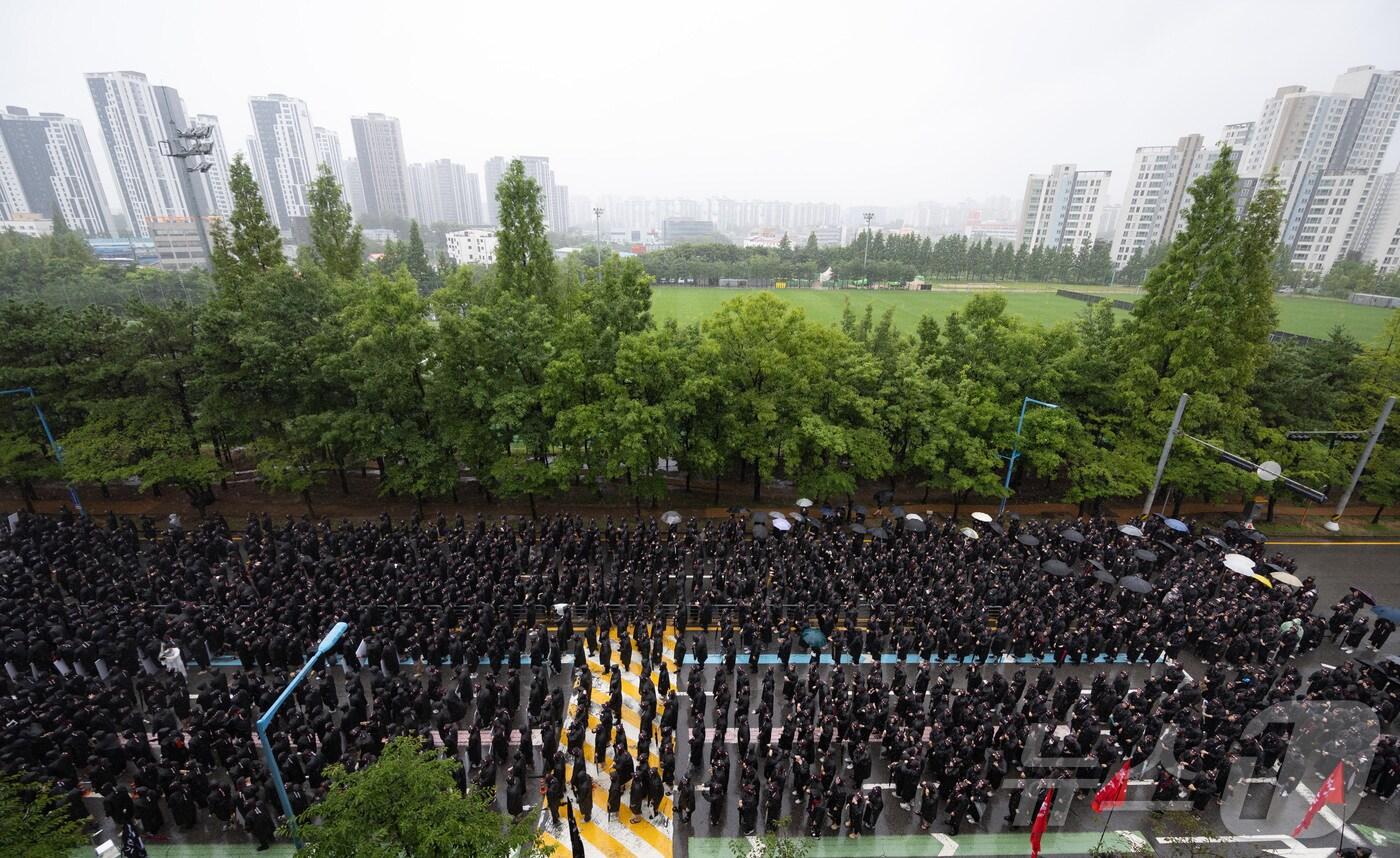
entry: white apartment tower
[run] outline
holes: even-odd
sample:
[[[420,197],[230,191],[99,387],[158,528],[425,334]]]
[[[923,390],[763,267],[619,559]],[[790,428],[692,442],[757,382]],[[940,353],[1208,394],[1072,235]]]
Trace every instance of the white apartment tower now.
[[[85,74],[106,147],[118,185],[118,192],[131,229],[137,237],[151,237],[150,223],[166,219],[183,219],[193,216],[192,205],[187,194],[188,182],[182,165],[161,153],[162,145],[170,140],[175,129],[169,128],[168,117],[173,107],[170,89],[153,87],[143,73],[130,71]]]
[[[1037,247],[1055,250],[1068,247],[1078,250],[1093,243],[1097,230],[1102,198],[1111,177],[1111,171],[1079,171],[1074,164],[1058,164],[1047,174],[1033,174],[1028,177],[1020,222],[1020,245],[1032,251]]]
[[[208,142],[212,151],[204,160],[209,164],[208,169],[195,175],[197,185],[201,189],[208,207],[201,210],[206,216],[229,217],[233,210],[233,201],[229,184],[228,167],[230,162],[217,115],[197,114],[193,118],[195,124],[209,129]]]
[[[446,159],[440,159],[421,165],[413,165],[422,168],[420,207],[433,213],[434,217],[429,223],[438,222],[464,226],[484,224],[479,186],[477,176],[466,171],[465,166]]]
[[[508,166],[505,158],[496,155],[485,162],[483,175],[485,182],[484,192],[487,222],[492,225],[499,226],[499,209],[497,195],[497,188]]]
[[[345,177],[345,186],[347,198],[353,212],[357,218],[363,216],[367,206],[358,159],[354,157],[347,157],[343,163],[343,173]]]
[[[315,132],[306,103],[300,99],[280,94],[250,97],[249,104],[254,132],[254,143],[260,168],[259,178],[268,211],[286,240],[299,244],[310,242],[308,187],[316,177],[318,162]]]
[[[351,122],[365,203],[364,216],[382,222],[388,219],[408,219],[411,215],[409,179],[399,119],[371,112],[367,115],[352,117]]]
[[[11,106],[0,112],[0,220],[14,220],[19,213],[30,213],[50,220],[60,214],[71,229],[91,237],[109,235],[107,204],[84,130],[79,120],[54,113],[32,115],[23,108]]]
[[[1179,212],[1184,202],[1189,205],[1188,182],[1197,157],[1202,148],[1202,137],[1198,133],[1182,137],[1174,146],[1142,147],[1136,151],[1123,202],[1119,212],[1119,222],[1112,250],[1114,264],[1121,268],[1137,251],[1144,254],[1153,246],[1170,240],[1175,230]]]
[[[342,196],[349,205],[350,199],[345,168],[345,160],[343,156],[339,137],[336,132],[320,127],[314,127],[313,132],[315,140],[315,146],[318,163],[327,165],[342,191]]]
[[[1330,97],[1347,100],[1340,122],[1331,113],[1314,119],[1327,124],[1322,129],[1309,129],[1310,135],[1331,140],[1330,147],[1311,153],[1291,168],[1288,202],[1286,206],[1283,239],[1292,249],[1293,266],[1320,273],[1350,252],[1368,253],[1376,217],[1371,208],[1386,203],[1378,192],[1383,186],[1379,172],[1400,120],[1400,71],[1384,71],[1371,66],[1356,66],[1339,76]]]

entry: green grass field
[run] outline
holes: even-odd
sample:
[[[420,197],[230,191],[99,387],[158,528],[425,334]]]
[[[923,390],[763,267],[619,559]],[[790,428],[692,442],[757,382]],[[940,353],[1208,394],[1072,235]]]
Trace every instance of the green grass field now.
[[[894,290],[813,290],[803,289],[769,290],[674,286],[653,287],[652,308],[656,320],[676,319],[684,324],[699,320],[715,312],[721,304],[739,295],[765,291],[803,309],[808,318],[821,323],[838,324],[847,299],[858,316],[867,304],[873,306],[876,318],[892,307],[897,327],[912,332],[919,318],[928,313],[940,318],[963,306],[978,292],[952,288],[921,292]],[[1354,305],[1339,300],[1301,296],[1277,296],[1280,330],[1315,337],[1325,337],[1338,324],[1363,343],[1375,342],[1381,334],[1390,310]],[[1010,314],[1031,321],[1049,325],[1074,319],[1087,305],[1055,294],[1056,284],[1011,284],[979,292],[1004,294]],[[1065,287],[1110,296],[1133,302],[1139,290],[1128,288]]]

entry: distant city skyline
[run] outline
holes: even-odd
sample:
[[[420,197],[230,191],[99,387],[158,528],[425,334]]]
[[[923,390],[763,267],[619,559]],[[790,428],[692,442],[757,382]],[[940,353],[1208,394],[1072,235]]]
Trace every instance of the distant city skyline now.
[[[1144,29],[1132,4],[1024,5],[999,11],[902,5],[849,19],[834,7],[741,7],[744,14],[695,16],[609,7],[601,22],[594,11],[565,7],[544,9],[549,27],[505,3],[467,9],[447,4],[413,4],[361,27],[371,10],[251,2],[236,12],[160,1],[119,9],[89,3],[32,5],[2,13],[16,38],[0,71],[0,101],[79,118],[92,135],[96,118],[82,88],[83,73],[131,68],[180,91],[193,112],[220,116],[224,138],[235,144],[252,134],[246,99],[255,94],[284,91],[306,101],[316,124],[338,134],[346,158],[354,154],[349,117],[379,111],[402,122],[406,164],[450,159],[479,174],[487,158],[502,152],[544,153],[573,196],[722,197],[898,206],[1022,192],[1026,175],[1058,162],[1125,176],[1138,146],[1170,144],[1187,132],[1205,133],[1258,114],[1260,104],[1282,85],[1324,88],[1340,69],[1364,63],[1400,68],[1400,7],[1384,1],[1330,4],[1325,26],[1347,38],[1315,39],[1319,8],[1304,3],[1190,3]],[[298,51],[257,37],[272,18],[281,32],[324,41],[324,49]],[[458,105],[454,79],[479,77],[488,68],[497,84],[470,88],[470,103]],[[1088,21],[1095,37],[1071,52],[1061,48]],[[530,33],[531,51],[512,50],[511,33]],[[744,62],[714,65],[709,57],[743,57]],[[658,74],[690,64],[696,73]],[[792,63],[806,52],[824,62]]]

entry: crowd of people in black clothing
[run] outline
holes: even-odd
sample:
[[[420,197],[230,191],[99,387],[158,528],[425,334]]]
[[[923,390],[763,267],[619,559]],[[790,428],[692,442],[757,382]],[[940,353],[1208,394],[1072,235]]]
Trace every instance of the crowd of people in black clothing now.
[[[1220,561],[1226,550],[1252,557],[1260,572],[1297,570],[1246,530],[1180,532],[1151,517],[1137,536],[1106,520],[989,522],[972,538],[950,520],[917,531],[893,520],[883,539],[817,520],[756,540],[745,517],[667,525],[645,519],[600,522],[564,515],[527,520],[312,522],[250,517],[239,536],[220,518],[186,528],[64,515],[0,526],[0,768],[65,796],[75,819],[95,810],[152,838],[210,820],[270,844],[281,809],[257,748],[253,724],[337,620],[351,624],[331,659],[281,709],[269,734],[294,811],[305,811],[327,787],[327,766],[367,767],[391,737],[411,734],[461,760],[461,788],[497,790],[502,809],[516,816],[539,794],[554,825],[566,800],[591,821],[596,792],[612,816],[688,827],[700,799],[714,828],[732,808],[745,834],[785,819],[809,835],[872,833],[890,799],[928,830],[937,823],[953,834],[984,818],[996,793],[1007,793],[1006,822],[1026,825],[1042,786],[1067,775],[1089,790],[1129,758],[1156,782],[1152,799],[1189,801],[1200,810],[1221,795],[1238,759],[1255,758],[1257,771],[1272,772],[1293,736],[1285,725],[1246,735],[1252,717],[1280,700],[1361,701],[1389,726],[1400,700],[1352,663],[1302,676],[1291,659],[1329,639],[1383,647],[1394,624],[1368,620],[1360,592],[1319,613],[1313,579],[1294,587],[1228,571]],[[1331,754],[1370,761],[1365,788],[1388,801],[1400,783],[1400,748],[1390,734],[1373,742],[1350,727],[1327,739]],[[1064,664],[1104,663],[1087,687]],[[878,764],[889,773],[892,797],[870,782]],[[1189,680],[1179,663],[1187,653],[1207,668]],[[1131,576],[1149,582],[1147,593],[1121,586]]]

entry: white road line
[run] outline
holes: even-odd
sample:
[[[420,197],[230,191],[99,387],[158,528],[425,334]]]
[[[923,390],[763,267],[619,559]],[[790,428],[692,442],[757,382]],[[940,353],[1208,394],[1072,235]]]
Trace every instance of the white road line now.
[[[1352,842],[1365,845],[1367,842],[1353,829],[1345,824],[1344,820],[1328,806],[1324,805],[1320,810],[1320,815],[1335,828],[1341,828],[1344,837]],[[1295,788],[1297,793],[1311,804],[1317,798],[1312,791],[1300,783]]]
[[[950,856],[955,855],[960,845],[951,836],[941,833],[933,833],[932,837],[940,843],[940,847],[939,856]]]

